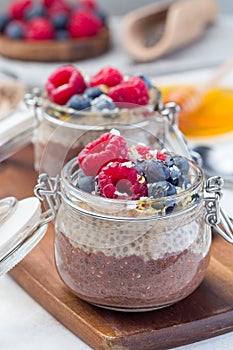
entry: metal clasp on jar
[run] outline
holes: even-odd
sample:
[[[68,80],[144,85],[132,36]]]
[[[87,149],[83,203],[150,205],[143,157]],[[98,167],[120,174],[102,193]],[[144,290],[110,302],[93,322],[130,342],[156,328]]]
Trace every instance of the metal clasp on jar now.
[[[207,180],[205,189],[206,193],[205,198],[205,204],[207,212],[205,219],[206,223],[212,227],[228,242],[233,244],[233,221],[223,209],[220,204],[220,200],[222,196],[222,189],[224,182],[222,178],[217,176],[213,176]]]
[[[40,119],[39,111],[42,106],[43,96],[42,98],[42,93],[41,89],[37,88],[33,88],[31,92],[27,93],[24,97],[24,101],[26,105],[28,108],[29,109],[33,110],[35,117],[38,123],[39,123]]]
[[[166,130],[166,140],[169,147],[171,149],[176,153],[184,156],[195,161],[199,166],[202,166],[202,159],[198,153],[193,151],[189,146],[187,141],[184,135],[179,128],[178,121],[178,115],[181,108],[174,102],[169,102],[163,106],[160,112],[164,119]]]
[[[58,209],[60,204],[59,197],[58,198],[59,191],[60,179],[58,175],[54,178],[50,178],[47,174],[40,174],[38,178],[38,183],[35,187],[34,189],[34,193],[38,199],[39,198],[45,204],[45,208],[48,204],[48,209],[43,213],[43,217],[44,223],[46,223],[50,222],[55,219],[56,215]]]

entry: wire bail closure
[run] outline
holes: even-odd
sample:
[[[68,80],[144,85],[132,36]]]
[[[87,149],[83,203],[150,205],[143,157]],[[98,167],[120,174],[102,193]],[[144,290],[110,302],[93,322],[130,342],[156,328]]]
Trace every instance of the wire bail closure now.
[[[206,223],[212,227],[229,243],[233,244],[233,221],[224,210],[221,206],[220,202],[222,195],[222,189],[224,182],[222,178],[218,176],[215,176],[208,179],[206,183],[205,192],[206,190],[205,203],[206,209],[207,211],[205,219]]]
[[[48,205],[49,208],[43,214],[43,219],[45,224],[50,222],[55,219],[57,211],[59,207],[60,203],[58,196],[59,191],[58,193],[60,183],[60,179],[58,175],[54,178],[50,178],[47,174],[40,174],[38,178],[38,183],[35,187],[34,189],[34,193],[37,198],[43,202],[45,200]]]

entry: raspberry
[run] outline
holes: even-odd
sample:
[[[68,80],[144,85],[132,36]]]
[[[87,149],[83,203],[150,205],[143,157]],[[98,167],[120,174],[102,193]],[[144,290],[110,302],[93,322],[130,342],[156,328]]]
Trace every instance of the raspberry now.
[[[68,31],[71,37],[75,38],[88,37],[95,36],[99,32],[103,25],[100,19],[93,13],[89,10],[83,9],[79,9],[81,10],[76,10],[71,16],[70,20],[68,24]]]
[[[156,157],[158,160],[165,161],[166,160],[168,156],[166,154],[159,152],[157,152]]]
[[[50,40],[54,38],[55,34],[54,29],[52,25],[49,20],[45,18],[37,17],[28,22],[27,28],[26,39],[31,41],[42,40]]]
[[[70,5],[66,2],[62,0],[56,0],[55,2],[51,3],[51,4],[48,9],[48,12],[49,16],[53,16],[57,14],[63,13],[68,14],[70,13],[71,9]]]
[[[144,177],[137,170],[134,166],[133,162],[122,163],[117,161],[110,163],[101,169],[98,176],[98,183],[100,190],[101,195],[108,198],[137,200],[148,195],[147,183]]]
[[[112,87],[119,84],[120,84],[123,79],[123,77],[121,73],[115,68],[111,67],[106,67],[102,69],[99,72],[91,78],[90,82],[90,86],[107,85],[105,86]]]
[[[42,4],[47,8],[51,7],[53,4],[57,2],[57,0],[41,0]]]
[[[86,84],[83,77],[79,71],[73,66],[68,65],[66,66],[61,66],[51,74],[47,81],[45,88],[49,98],[53,102],[62,105],[66,104],[69,99],[74,95],[83,93],[86,88]]]
[[[32,5],[32,1],[30,0],[15,0],[9,5],[8,10],[8,14],[9,14],[11,18],[19,20],[23,19],[25,13],[28,8]]]
[[[114,102],[127,104],[127,108],[133,107],[136,105],[146,105],[149,101],[149,96],[148,89],[146,85],[142,79],[138,77],[132,77],[127,81],[125,81],[121,83],[116,86],[109,89],[108,94],[112,99]]]
[[[90,143],[80,152],[78,156],[78,160],[80,167],[83,171],[85,175],[92,176],[96,176],[103,165],[113,160],[120,159],[127,159],[127,148],[125,139],[121,136],[116,135],[109,133],[105,133],[98,139]]]

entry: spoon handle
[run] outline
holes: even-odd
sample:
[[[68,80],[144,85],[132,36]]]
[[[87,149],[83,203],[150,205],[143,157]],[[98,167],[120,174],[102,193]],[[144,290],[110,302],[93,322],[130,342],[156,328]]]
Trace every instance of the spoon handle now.
[[[216,69],[216,70],[209,80],[206,81],[201,89],[202,93],[204,93],[206,92],[215,86],[219,84],[219,83],[233,68],[233,57],[232,57],[226,61]]]

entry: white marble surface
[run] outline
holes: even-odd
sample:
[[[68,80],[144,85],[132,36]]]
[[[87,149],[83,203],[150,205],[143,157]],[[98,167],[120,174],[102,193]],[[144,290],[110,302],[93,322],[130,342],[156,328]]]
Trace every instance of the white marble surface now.
[[[56,320],[38,304],[20,287],[7,275],[0,278],[0,350],[32,350],[51,349],[62,350],[66,349],[73,350],[87,350],[91,348],[84,343]],[[95,61],[95,70],[106,63],[106,59],[110,62],[122,65],[125,70],[129,68],[133,71],[138,70],[150,72],[154,75],[161,70],[169,69],[171,63],[172,70],[182,69],[182,62],[191,62],[186,58],[194,56],[193,64],[202,65],[215,64],[233,53],[233,46],[229,44],[229,38],[232,38],[230,28],[233,27],[233,19],[228,17],[226,21],[220,20],[217,28],[213,28],[207,35],[209,35],[209,44],[210,50],[205,50],[205,44],[202,40],[194,45],[188,53],[186,49],[180,57],[177,53],[156,63],[145,66],[137,67],[131,64],[128,58],[123,54],[119,63],[115,58],[114,53],[109,53],[107,57],[103,57]],[[0,67],[11,69],[17,73],[26,84],[37,84],[41,72],[42,74],[39,84],[43,82],[47,75],[54,67],[50,65],[25,64],[6,60],[0,58]],[[223,335],[193,344],[177,348],[179,350],[233,350],[233,332]],[[233,217],[232,198],[233,190],[231,191],[226,191],[223,199],[223,203],[229,213]],[[94,66],[92,61],[81,64],[81,67],[89,69]],[[204,76],[201,72],[199,76],[195,73],[194,75],[196,80]],[[198,52],[202,54],[202,59],[198,60]],[[210,55],[215,51],[216,53],[215,58]],[[214,48],[219,48],[216,52]],[[233,77],[231,81],[233,85]],[[215,41],[215,47],[213,45]]]

